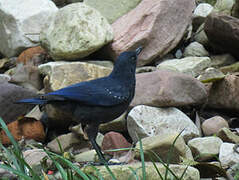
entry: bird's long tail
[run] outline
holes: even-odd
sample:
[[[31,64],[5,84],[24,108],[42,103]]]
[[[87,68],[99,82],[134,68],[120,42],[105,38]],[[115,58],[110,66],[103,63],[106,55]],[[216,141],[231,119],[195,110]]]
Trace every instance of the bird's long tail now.
[[[47,104],[48,100],[39,98],[33,98],[29,99],[23,99],[15,102],[15,103],[22,104],[27,104],[42,105]]]

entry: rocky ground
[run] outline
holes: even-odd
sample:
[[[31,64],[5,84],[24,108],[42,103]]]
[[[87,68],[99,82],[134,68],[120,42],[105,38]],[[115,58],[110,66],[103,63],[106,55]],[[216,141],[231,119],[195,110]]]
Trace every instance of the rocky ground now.
[[[42,159],[46,154],[38,148],[32,149],[37,143],[41,143],[52,151],[61,153],[56,138],[58,138],[64,151],[70,153],[76,162],[82,163],[95,160],[96,154],[91,148],[79,125],[69,128],[69,121],[51,109],[52,118],[56,123],[50,124],[47,135],[43,124],[47,121],[38,107],[14,104],[16,100],[32,97],[45,92],[53,91],[68,85],[101,77],[109,74],[113,66],[113,62],[121,52],[134,49],[141,44],[144,48],[139,57],[136,78],[136,93],[128,111],[114,121],[101,126],[97,139],[98,144],[105,150],[119,148],[134,147],[139,150],[139,139],[142,139],[146,162],[151,160],[147,153],[152,150],[165,161],[169,150],[177,136],[181,133],[175,144],[171,168],[182,169],[186,166],[182,163],[191,162],[191,166],[187,170],[185,179],[197,179],[220,177],[220,179],[231,179],[238,170],[239,156],[237,145],[239,141],[239,123],[238,119],[239,105],[239,65],[237,61],[239,57],[239,0],[203,0],[199,1],[187,0],[169,0],[165,1],[145,0],[120,0],[116,1],[110,0],[99,1],[89,0],[78,2],[71,0],[16,0],[0,2],[0,116],[7,124],[15,138],[23,144],[23,152],[26,160],[34,167],[39,167]],[[106,152],[109,157],[128,164],[112,167],[118,171],[131,166],[138,167],[140,158],[138,151],[121,151],[117,152]],[[2,143],[6,145],[10,143],[9,139],[1,132]],[[147,162],[148,171],[153,178],[155,173],[150,171],[152,164]]]

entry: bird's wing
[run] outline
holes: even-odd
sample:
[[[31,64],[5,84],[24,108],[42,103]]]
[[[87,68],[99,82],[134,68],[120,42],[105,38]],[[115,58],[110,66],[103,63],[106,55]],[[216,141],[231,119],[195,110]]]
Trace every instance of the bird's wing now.
[[[51,101],[75,101],[88,105],[93,105],[110,106],[120,104],[127,101],[130,95],[129,91],[118,84],[117,84],[113,82],[107,82],[107,80],[97,80],[99,81],[94,81],[82,82],[62,89],[49,93],[44,96],[45,98],[50,100]]]

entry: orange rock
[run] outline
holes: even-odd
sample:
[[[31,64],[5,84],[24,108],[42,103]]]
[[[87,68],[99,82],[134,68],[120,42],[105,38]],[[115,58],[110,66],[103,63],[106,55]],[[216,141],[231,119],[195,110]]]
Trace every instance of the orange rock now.
[[[27,49],[24,51],[18,56],[17,63],[21,63],[25,64],[30,60],[36,55],[42,54],[46,54],[46,51],[40,46],[35,46],[37,47],[32,47]]]
[[[28,118],[24,117],[10,123],[7,125],[9,130],[13,136],[16,141],[18,141],[22,139],[22,138],[27,139],[33,139],[37,141],[44,141],[45,137],[44,127],[43,126],[41,122],[32,118]],[[0,132],[0,137],[2,144],[11,144],[11,143],[5,132],[3,130],[1,131]]]

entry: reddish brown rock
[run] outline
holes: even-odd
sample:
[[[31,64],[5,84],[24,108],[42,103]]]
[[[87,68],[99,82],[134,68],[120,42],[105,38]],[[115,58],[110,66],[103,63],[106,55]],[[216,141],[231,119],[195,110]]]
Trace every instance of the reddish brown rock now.
[[[16,141],[18,141],[24,138],[25,139],[33,139],[37,141],[44,141],[45,137],[44,127],[43,126],[41,122],[31,118],[20,118],[20,119],[10,123],[7,125],[9,130],[13,136]],[[0,131],[0,137],[2,144],[9,144],[11,143],[9,139],[6,135],[4,131],[2,131],[4,130]]]
[[[142,0],[142,2],[134,9],[114,22],[112,25],[114,32],[114,39],[112,44],[108,46],[108,50],[111,55],[114,59],[122,52],[135,48],[140,45],[144,46],[144,51],[139,55],[138,65],[142,65],[150,63],[154,58],[158,56],[162,56],[166,54],[176,46],[183,36],[191,20],[192,13],[195,6],[195,2],[191,0],[157,0]]]
[[[208,104],[206,104],[210,107],[215,108],[232,110],[239,111],[239,77],[236,75],[226,75],[226,76],[223,80],[213,83],[209,90]]]
[[[36,61],[37,56],[41,55],[45,56],[46,55],[46,51],[40,46],[36,46],[36,47],[29,48],[22,52],[18,57],[17,62],[20,63],[26,64],[30,62],[27,61],[31,61],[34,57]],[[35,63],[33,62],[32,62],[33,64]]]
[[[230,53],[236,57],[239,58],[239,49],[238,51],[239,43],[239,19],[228,15],[222,15],[213,13],[208,16],[207,16],[204,27],[205,32],[209,40],[213,47],[221,51],[225,52],[225,51]]]
[[[105,134],[102,144],[102,150],[108,150],[124,148],[128,148],[132,146],[120,133],[114,132],[110,132],[106,134]],[[115,155],[115,154],[119,155],[123,153],[125,153],[125,151],[119,151],[115,152],[104,152],[111,155]]]
[[[141,104],[152,106],[160,107],[179,106],[190,105],[201,104],[205,102],[207,98],[207,94],[206,90],[204,86],[201,82],[194,78],[188,75],[182,73],[165,70],[158,70],[153,72],[147,73],[141,73],[136,75],[136,89],[135,96],[130,106],[142,105]]]

